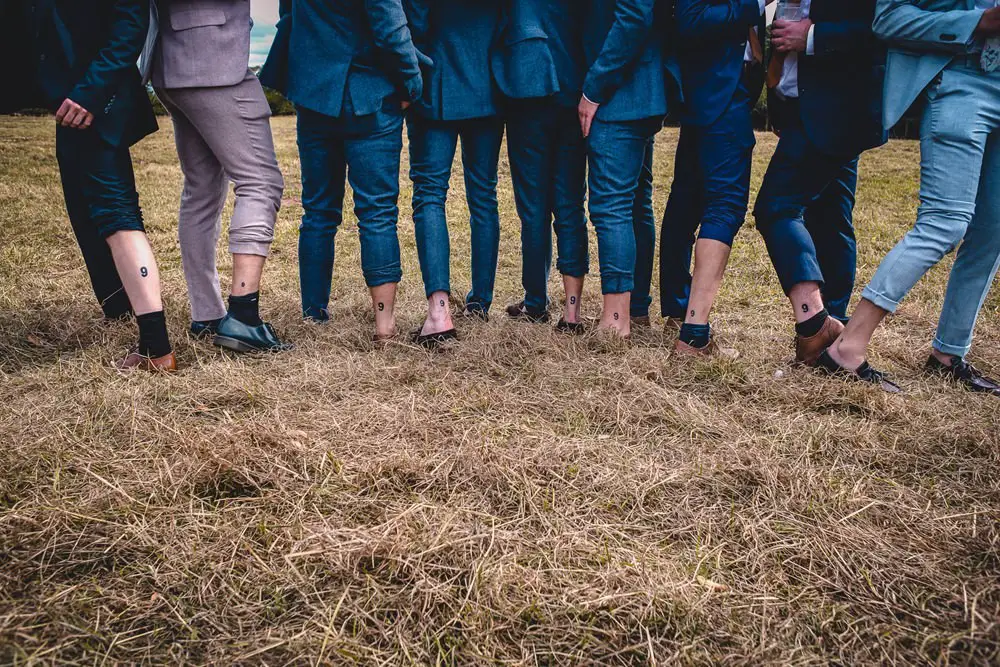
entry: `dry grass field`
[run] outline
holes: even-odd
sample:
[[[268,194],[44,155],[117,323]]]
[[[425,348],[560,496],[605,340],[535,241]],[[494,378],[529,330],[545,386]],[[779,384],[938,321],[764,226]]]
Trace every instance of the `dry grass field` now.
[[[174,377],[118,376],[110,365],[133,341],[132,325],[102,325],[62,206],[50,119],[4,118],[0,131],[0,663],[481,664],[872,664],[980,664],[1000,661],[1000,401],[977,397],[920,374],[949,267],[936,268],[876,338],[876,358],[909,392],[891,397],[793,368],[790,316],[758,234],[749,224],[740,237],[714,322],[723,340],[743,352],[737,361],[684,362],[659,327],[636,332],[629,344],[559,336],[546,326],[509,323],[501,307],[519,297],[519,240],[506,162],[501,185],[503,233],[495,318],[488,324],[460,322],[463,341],[449,352],[429,353],[403,343],[373,350],[353,217],[341,231],[330,326],[307,326],[298,316],[296,241],[300,191],[293,118],[275,119],[274,129],[288,186],[274,253],[265,278],[263,312],[298,347],[284,356],[231,357],[183,335],[189,317],[175,233],[181,179],[168,126],[134,150],[142,202],[165,283],[166,310],[184,371]],[[918,146],[900,141],[864,157],[858,215],[861,284],[911,222],[916,208]],[[418,326],[423,304],[405,176],[400,227],[405,273],[400,306],[402,330]],[[455,292],[468,288],[468,234],[460,167],[451,194]],[[1000,374],[1000,295],[992,294],[980,323],[973,361]],[[661,212],[670,187],[676,130],[665,130],[658,141],[656,207]],[[776,140],[760,134],[755,188]],[[589,316],[598,314],[597,280],[591,280],[585,298]]]

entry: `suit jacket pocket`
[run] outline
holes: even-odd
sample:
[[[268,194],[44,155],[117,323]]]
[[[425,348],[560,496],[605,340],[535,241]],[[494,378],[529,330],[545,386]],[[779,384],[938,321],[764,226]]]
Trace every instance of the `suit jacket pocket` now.
[[[182,31],[194,28],[212,26],[223,26],[226,22],[226,16],[223,10],[196,9],[192,10],[171,12],[170,19],[171,28],[175,31]]]

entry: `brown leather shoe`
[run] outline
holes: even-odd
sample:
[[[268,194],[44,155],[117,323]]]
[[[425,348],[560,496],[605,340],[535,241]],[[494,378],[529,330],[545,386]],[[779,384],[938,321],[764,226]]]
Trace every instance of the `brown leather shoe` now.
[[[178,370],[176,358],[173,352],[161,357],[153,358],[139,354],[138,348],[133,348],[117,365],[117,369],[121,372],[129,372],[135,370],[142,370],[152,372],[157,372],[172,373]]]
[[[641,327],[649,327],[651,322],[650,323],[650,318],[647,314],[647,316],[638,316],[630,317],[631,323],[632,326]]]
[[[682,356],[701,358],[711,358],[718,357],[730,360],[736,360],[739,356],[739,351],[733,348],[724,348],[720,346],[712,339],[704,348],[698,348],[690,345],[680,340],[676,340],[674,348],[674,352]]]
[[[844,329],[844,324],[832,317],[828,317],[819,332],[813,336],[809,337],[796,336],[796,362],[809,366],[816,366],[820,355],[834,343]]]

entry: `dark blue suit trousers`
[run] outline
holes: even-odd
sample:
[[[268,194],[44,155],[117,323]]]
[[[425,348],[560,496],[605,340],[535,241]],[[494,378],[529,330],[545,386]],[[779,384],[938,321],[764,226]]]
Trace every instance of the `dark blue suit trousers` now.
[[[761,232],[785,294],[796,284],[815,281],[821,285],[823,299],[831,315],[845,322],[855,280],[857,251],[853,225],[853,213],[858,175],[858,156],[833,156],[821,150],[808,138],[801,121],[797,101],[788,101],[786,106],[780,140],[769,166],[755,204],[754,214],[757,228]]]
[[[589,261],[585,208],[586,190],[586,150],[575,108],[560,105],[553,97],[533,100],[509,100],[506,116],[508,149],[515,200],[521,223],[522,255],[522,279],[525,307],[536,311],[548,308],[547,290],[552,251],[552,228],[556,231],[558,256],[557,269],[561,275],[581,277],[588,273]]]

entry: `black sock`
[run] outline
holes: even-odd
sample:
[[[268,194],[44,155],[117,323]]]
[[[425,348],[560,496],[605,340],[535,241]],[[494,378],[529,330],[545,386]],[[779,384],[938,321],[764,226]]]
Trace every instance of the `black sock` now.
[[[683,323],[680,330],[679,339],[683,342],[695,348],[704,348],[710,341],[711,329],[710,324],[706,324],[702,325],[696,324]]]
[[[249,326],[259,326],[263,323],[259,315],[259,291],[242,296],[231,295],[229,298],[229,314],[241,322]]]
[[[164,311],[163,310],[136,316],[139,329],[139,353],[144,356],[154,358],[165,356],[172,351],[167,330]]]
[[[824,309],[806,321],[796,324],[795,329],[797,334],[802,337],[807,338],[817,335],[829,317],[828,311]]]

